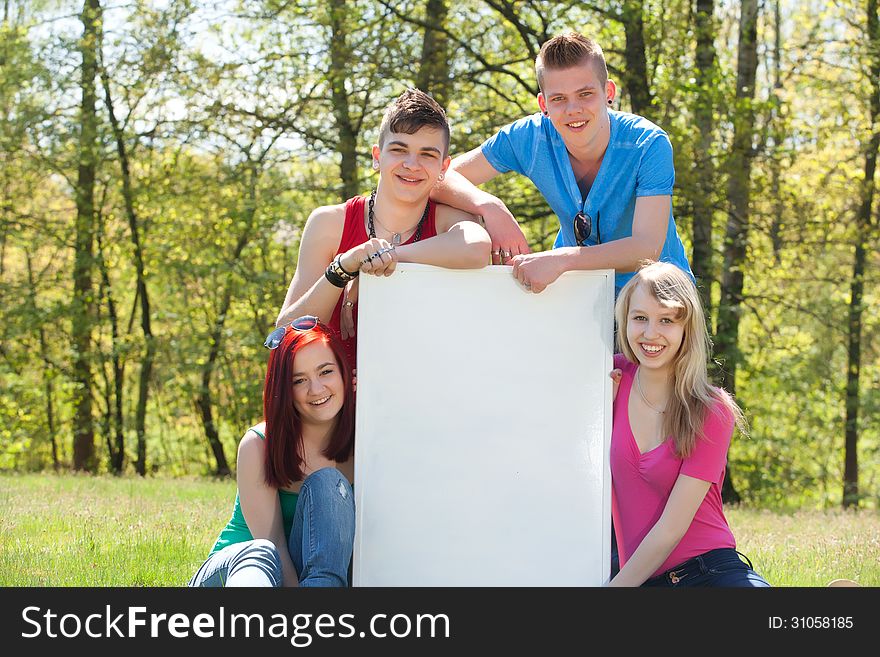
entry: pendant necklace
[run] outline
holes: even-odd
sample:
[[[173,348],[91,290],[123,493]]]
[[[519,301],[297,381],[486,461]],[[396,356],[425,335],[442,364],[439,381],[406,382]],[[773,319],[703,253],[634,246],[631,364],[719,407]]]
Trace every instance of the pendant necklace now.
[[[666,409],[661,410],[649,402],[643,392],[640,383],[640,367],[636,373],[635,380],[636,378],[637,389],[641,398],[647,406],[657,414],[664,414]]]
[[[395,246],[401,245],[401,233],[390,231],[374,217],[374,206],[377,190],[373,189],[368,201],[368,233],[371,238],[376,238],[374,223],[378,223],[385,230],[392,233],[392,238],[391,242]],[[424,211],[416,227],[416,232],[412,242],[417,242],[421,239],[422,227],[428,215],[430,204],[431,203],[427,202]],[[408,232],[413,229],[409,229],[402,232]]]

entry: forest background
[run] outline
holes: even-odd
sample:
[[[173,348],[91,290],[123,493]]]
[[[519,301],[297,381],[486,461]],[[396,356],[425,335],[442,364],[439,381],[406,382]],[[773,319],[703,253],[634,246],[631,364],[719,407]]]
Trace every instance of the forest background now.
[[[49,470],[176,475],[231,474],[238,437],[260,416],[265,353],[262,347],[294,270],[301,226],[313,208],[368,191],[374,183],[369,154],[384,107],[409,85],[431,92],[447,109],[453,126],[452,154],[475,148],[501,126],[536,110],[533,62],[541,43],[560,32],[576,29],[600,42],[621,92],[614,108],[642,114],[668,131],[676,156],[674,213],[711,317],[717,381],[736,393],[751,423],[751,437],[733,440],[725,499],[769,508],[880,507],[880,386],[877,157],[880,146],[880,24],[877,0],[690,0],[541,2],[526,0],[253,0],[60,1],[3,0],[0,34],[0,471]],[[506,175],[486,187],[508,203],[536,250],[550,249],[559,222],[527,180]]]

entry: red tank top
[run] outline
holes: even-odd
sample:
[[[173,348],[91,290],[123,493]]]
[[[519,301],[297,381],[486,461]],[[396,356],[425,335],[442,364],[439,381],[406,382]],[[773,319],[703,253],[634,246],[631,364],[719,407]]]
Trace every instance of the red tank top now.
[[[368,198],[364,196],[357,196],[348,200],[345,205],[345,221],[341,240],[335,255],[346,251],[369,240],[365,226],[365,206]],[[343,342],[351,368],[356,367],[358,305],[356,301],[352,309],[355,328],[355,337],[347,339]],[[437,235],[435,219],[436,204],[429,201],[428,215],[422,228],[420,240],[424,240]],[[344,294],[340,298],[335,307],[329,324],[331,328],[340,333],[340,318]],[[411,244],[417,231],[403,244]]]

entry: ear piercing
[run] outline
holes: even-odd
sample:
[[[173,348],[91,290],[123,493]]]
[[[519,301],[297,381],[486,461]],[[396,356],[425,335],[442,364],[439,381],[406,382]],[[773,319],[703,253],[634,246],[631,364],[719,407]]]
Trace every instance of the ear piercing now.
[[[379,165],[378,161],[374,160],[373,160],[372,164],[372,168],[375,170],[377,170],[379,169]]]

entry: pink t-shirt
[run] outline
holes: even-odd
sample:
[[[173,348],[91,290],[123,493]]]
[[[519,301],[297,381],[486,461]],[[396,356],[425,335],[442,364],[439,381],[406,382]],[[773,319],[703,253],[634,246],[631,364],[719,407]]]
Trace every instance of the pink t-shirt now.
[[[721,488],[726,468],[727,452],[733,432],[734,417],[718,403],[707,415],[702,432],[691,455],[686,460],[676,457],[671,437],[654,449],[641,455],[632,432],[628,415],[628,403],[637,366],[618,353],[613,362],[623,373],[614,406],[610,458],[612,478],[612,512],[621,566],[625,564],[660,517],[680,473],[706,481],[711,485],[688,530],[654,575],[660,574],[695,556],[716,548],[735,548],[735,540],[722,511]]]

